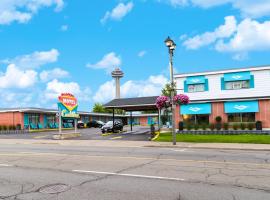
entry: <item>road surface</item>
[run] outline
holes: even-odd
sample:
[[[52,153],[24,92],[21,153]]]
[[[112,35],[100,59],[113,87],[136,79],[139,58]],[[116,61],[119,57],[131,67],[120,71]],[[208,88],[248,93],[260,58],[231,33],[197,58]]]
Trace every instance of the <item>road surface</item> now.
[[[15,200],[91,200],[107,200],[112,199],[127,200],[270,200],[270,152],[258,151],[212,150],[201,149],[129,147],[109,147],[63,146],[55,144],[35,144],[27,145],[18,144],[14,145],[0,145],[0,199]]]

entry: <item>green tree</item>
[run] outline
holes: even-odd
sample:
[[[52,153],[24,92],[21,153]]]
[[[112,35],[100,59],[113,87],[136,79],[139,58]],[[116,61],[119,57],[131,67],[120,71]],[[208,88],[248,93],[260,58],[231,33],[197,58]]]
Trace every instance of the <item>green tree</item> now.
[[[171,95],[171,91],[174,90],[174,94],[176,94],[176,84],[175,81],[172,89],[171,84],[172,83],[169,83],[165,84],[164,88],[161,90],[163,91],[161,91],[163,96],[167,96],[170,97]]]
[[[106,109],[104,107],[101,103],[95,103],[93,107],[93,112],[98,113],[106,113]]]

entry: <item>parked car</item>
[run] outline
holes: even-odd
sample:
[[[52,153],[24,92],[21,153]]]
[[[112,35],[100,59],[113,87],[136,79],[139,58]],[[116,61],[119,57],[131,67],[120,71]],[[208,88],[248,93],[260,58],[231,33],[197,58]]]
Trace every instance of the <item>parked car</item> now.
[[[113,125],[113,121],[108,121],[101,129],[102,133],[110,132],[123,131],[123,123],[120,121],[114,121],[114,127]]]
[[[82,121],[78,121],[77,124],[77,128],[84,128],[84,122]]]
[[[93,128],[91,127],[97,128],[101,128],[105,123],[101,121],[98,121],[94,120],[89,122],[88,121],[87,126],[89,128]]]

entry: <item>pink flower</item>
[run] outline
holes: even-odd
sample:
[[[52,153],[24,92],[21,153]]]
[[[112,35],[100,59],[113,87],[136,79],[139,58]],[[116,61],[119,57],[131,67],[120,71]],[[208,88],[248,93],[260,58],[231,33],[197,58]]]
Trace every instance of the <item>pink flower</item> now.
[[[176,94],[178,95],[174,96],[174,99],[173,99],[175,103],[176,103],[180,105],[184,104],[188,104],[190,101],[188,96],[183,94]]]
[[[166,102],[170,100],[169,99],[167,96],[159,96],[156,100],[156,106],[159,110],[160,109],[164,107],[165,107]]]

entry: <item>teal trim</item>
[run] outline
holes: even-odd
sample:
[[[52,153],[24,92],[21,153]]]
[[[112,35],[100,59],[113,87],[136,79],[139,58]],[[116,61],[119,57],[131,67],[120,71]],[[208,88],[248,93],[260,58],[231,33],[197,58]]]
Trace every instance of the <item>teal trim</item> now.
[[[180,114],[189,114],[187,115],[194,114],[211,114],[211,103],[199,103],[197,104],[191,104],[185,105],[181,105],[180,110]]]
[[[209,86],[208,79],[206,79],[205,82],[205,87],[204,91],[209,91]]]
[[[239,81],[246,80],[250,80],[251,76],[250,72],[248,71],[244,72],[242,72],[230,73],[224,74],[224,80],[225,82],[232,81]]]
[[[24,125],[27,129],[29,125],[29,115],[26,113],[24,113]]]
[[[240,102],[225,102],[225,113],[244,113],[255,112],[259,112],[259,108],[258,101],[244,101]]]
[[[187,81],[184,81],[184,92],[187,93],[188,92],[188,88]]]
[[[45,114],[43,115],[43,119],[44,123],[43,121],[44,127],[45,128],[47,128],[47,115]]]
[[[225,90],[225,82],[223,76],[221,79],[221,90]]]
[[[186,82],[187,85],[200,84],[204,84],[206,79],[205,80],[205,76],[193,76],[191,77],[187,77]]]
[[[250,88],[254,88],[255,86],[254,79],[254,75],[251,75],[250,82]]]

